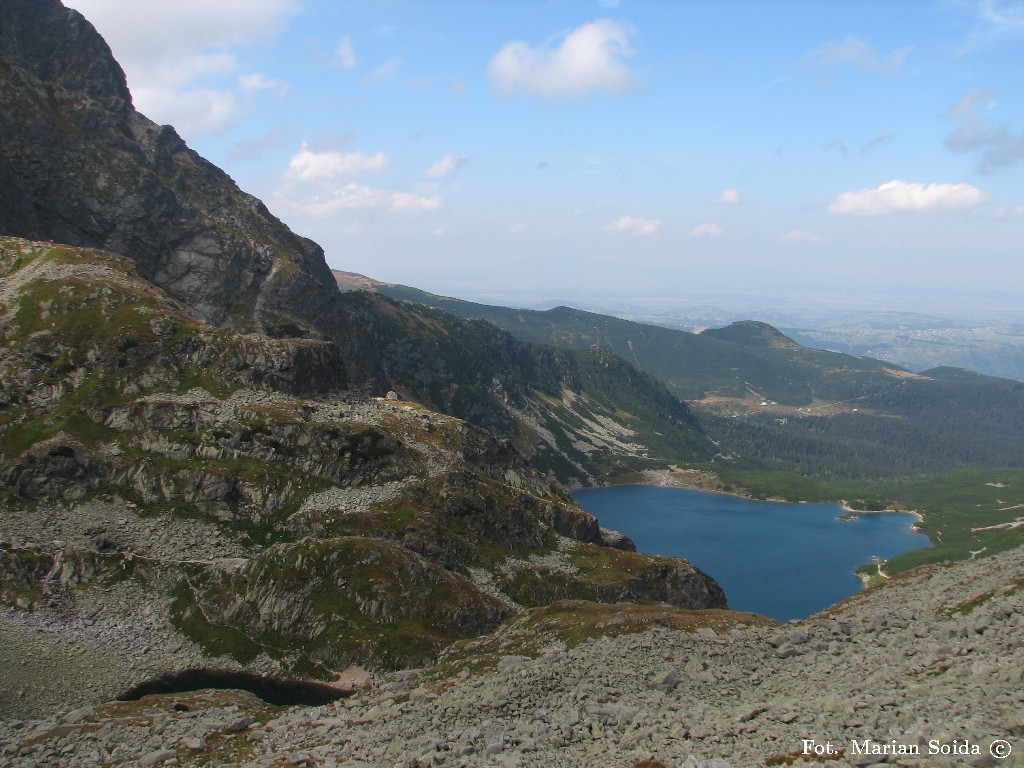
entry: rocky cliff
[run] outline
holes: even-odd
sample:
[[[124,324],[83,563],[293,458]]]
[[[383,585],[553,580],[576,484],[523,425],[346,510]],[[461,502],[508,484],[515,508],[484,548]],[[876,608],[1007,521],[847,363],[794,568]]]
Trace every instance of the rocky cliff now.
[[[683,404],[642,375],[616,360],[616,378],[578,376],[587,359],[533,349],[500,332],[409,307],[399,310],[380,299],[340,294],[318,246],[290,231],[257,200],[241,191],[226,174],[189,149],[170,126],[157,126],[133,108],[123,73],[100,36],[83,17],[54,0],[0,0],[4,23],[0,36],[0,151],[5,161],[0,167],[0,232],[22,237],[104,249],[133,259],[141,275],[174,296],[191,315],[215,326],[270,335],[334,340],[340,351],[340,364],[351,388],[380,396],[389,390],[497,432],[565,482],[591,483],[595,477],[635,470],[652,462],[671,463],[710,457],[715,452]]]
[[[143,276],[176,297],[195,317],[215,325],[276,336],[330,337],[344,347],[357,378],[373,380],[373,370],[362,366],[372,359],[351,328],[320,246],[291,232],[255,198],[242,192],[225,173],[188,148],[171,126],[158,126],[134,109],[124,75],[104,41],[88,21],[56,0],[2,0],[0,38],[0,153],[4,161],[0,166],[0,232],[21,237],[99,248],[125,255],[134,260]]]

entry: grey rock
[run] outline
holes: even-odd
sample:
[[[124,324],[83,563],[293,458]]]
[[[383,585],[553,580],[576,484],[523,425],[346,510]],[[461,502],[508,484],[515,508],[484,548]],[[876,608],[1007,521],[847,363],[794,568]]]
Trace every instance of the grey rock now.
[[[151,766],[158,766],[176,758],[177,754],[174,750],[166,749],[162,749],[147,753],[139,759],[138,765],[142,768],[148,768]]]
[[[227,733],[235,733],[245,730],[257,722],[256,718],[247,715],[232,721],[222,726],[221,730]]]
[[[649,684],[651,688],[667,693],[672,691],[681,682],[681,678],[678,672],[674,670],[666,670],[653,677]]]

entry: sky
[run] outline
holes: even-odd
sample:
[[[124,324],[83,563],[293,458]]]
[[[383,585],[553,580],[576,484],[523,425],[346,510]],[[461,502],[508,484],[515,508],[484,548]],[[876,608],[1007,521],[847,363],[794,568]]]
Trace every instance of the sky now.
[[[732,293],[770,297],[784,305],[824,297],[890,302],[902,295],[935,301],[1024,298],[1024,3],[1020,0],[677,0],[163,0],[65,0],[97,26],[125,70],[137,109],[160,124],[172,124],[193,148],[220,167],[297,232],[320,243],[334,268],[463,298],[699,297]]]

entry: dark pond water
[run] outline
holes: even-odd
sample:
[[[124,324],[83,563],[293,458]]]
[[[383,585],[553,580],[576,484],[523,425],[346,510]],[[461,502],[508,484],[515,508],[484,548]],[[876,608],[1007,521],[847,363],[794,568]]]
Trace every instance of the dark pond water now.
[[[186,692],[203,689],[233,689],[246,690],[272,705],[279,706],[305,705],[310,706],[320,706],[351,695],[351,693],[325,684],[303,680],[269,677],[243,671],[202,668],[171,673],[146,681],[118,696],[120,701],[134,701],[148,695]]]
[[[845,512],[839,504],[793,504],[750,500],[726,495],[680,489],[644,486],[620,486],[574,491],[573,496],[584,509],[598,517],[602,526],[622,532],[634,540],[640,552],[685,558],[720,582],[733,609],[759,613],[779,620],[802,619],[860,591],[862,584],[854,571],[877,556],[884,559],[931,544],[925,536],[911,529],[915,517],[908,514],[868,514],[846,521],[838,519]]]

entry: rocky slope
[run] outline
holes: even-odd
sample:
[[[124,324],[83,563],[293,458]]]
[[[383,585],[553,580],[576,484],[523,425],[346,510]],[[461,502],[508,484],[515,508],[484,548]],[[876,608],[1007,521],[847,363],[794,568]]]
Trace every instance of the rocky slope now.
[[[1024,549],[986,559],[931,567],[862,594],[801,624],[782,626],[744,614],[568,603],[532,610],[488,637],[454,646],[432,667],[381,678],[352,698],[321,707],[273,707],[241,691],[207,691],[150,696],[141,700],[82,708],[42,720],[0,725],[3,764],[25,766],[152,765],[566,766],[725,768],[744,766],[1024,766]]]
[[[719,585],[683,561],[637,555],[627,539],[606,530],[511,448],[481,429],[403,401],[363,397],[344,390],[336,345],[322,341],[271,338],[207,326],[138,274],[133,261],[104,252],[0,237],[0,586],[0,601],[19,611],[20,625],[130,657],[153,657],[132,674],[219,656],[236,665],[329,677],[354,662],[388,669],[420,663],[454,640],[486,633],[524,608],[567,597],[609,601],[647,599],[694,607],[725,605]]]

